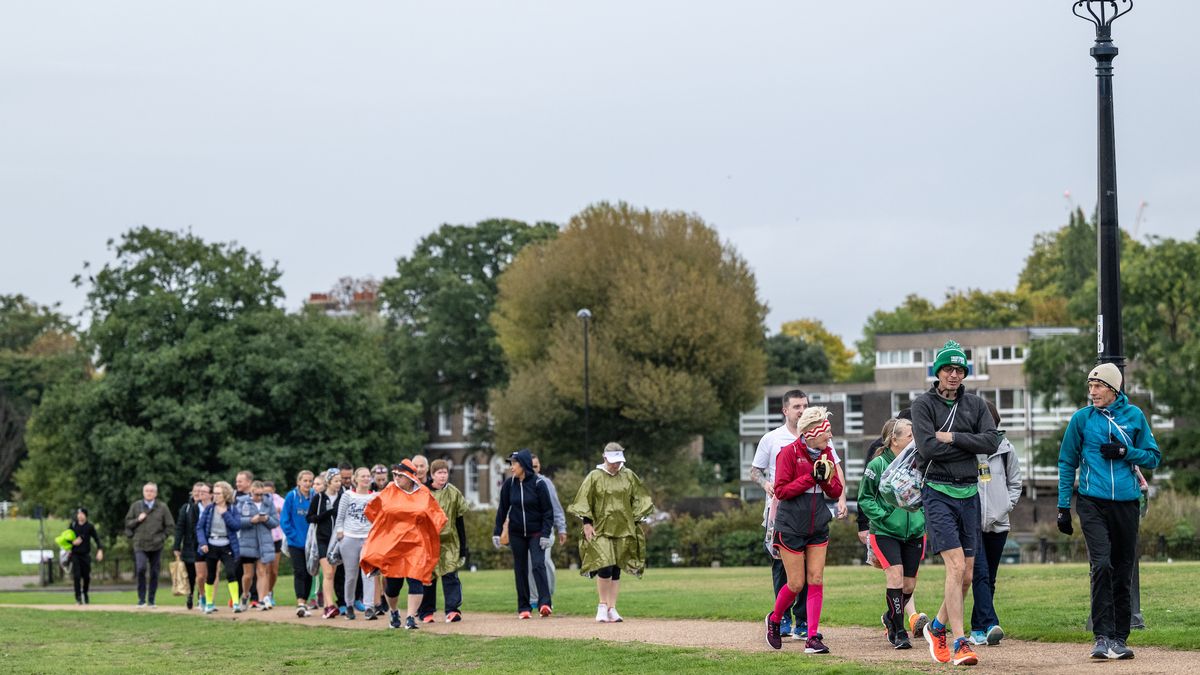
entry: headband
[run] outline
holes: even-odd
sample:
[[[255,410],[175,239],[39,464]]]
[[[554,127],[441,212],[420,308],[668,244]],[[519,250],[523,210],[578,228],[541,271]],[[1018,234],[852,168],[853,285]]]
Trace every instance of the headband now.
[[[803,433],[802,434],[805,439],[812,439],[823,433],[831,431],[831,426],[827,418]]]

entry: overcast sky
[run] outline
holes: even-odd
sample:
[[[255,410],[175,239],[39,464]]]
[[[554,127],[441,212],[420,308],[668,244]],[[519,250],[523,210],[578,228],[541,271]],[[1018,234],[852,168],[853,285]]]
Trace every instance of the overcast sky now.
[[[505,2],[6,2],[0,10],[0,289],[77,312],[85,293],[69,283],[84,261],[106,262],[105,241],[138,224],[191,231],[207,239],[238,242],[280,263],[289,308],[345,275],[386,277],[419,238],[446,222],[468,223],[492,217],[563,222],[590,203],[607,200],[696,213],[717,229],[754,267],[772,332],[786,320],[814,316],[852,343],[872,310],[893,307],[909,292],[939,300],[948,287],[1012,288],[1035,234],[1064,224],[1069,202],[1091,209],[1095,199],[1095,84],[1091,26],[1072,16],[1070,0],[870,2]],[[1197,233],[1200,95],[1193,47],[1200,3],[1141,2],[1115,25],[1120,223],[1132,230],[1141,200],[1149,202],[1138,233],[1189,238]]]

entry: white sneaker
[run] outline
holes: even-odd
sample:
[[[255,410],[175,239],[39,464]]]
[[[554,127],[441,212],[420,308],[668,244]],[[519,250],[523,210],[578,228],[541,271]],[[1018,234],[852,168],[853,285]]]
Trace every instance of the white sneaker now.
[[[610,607],[607,611],[607,616],[608,622],[622,622],[623,620],[614,607]]]
[[[609,614],[610,610],[608,608],[605,604],[601,603],[602,604],[598,604],[596,616],[596,621],[601,623],[605,623],[609,621]]]

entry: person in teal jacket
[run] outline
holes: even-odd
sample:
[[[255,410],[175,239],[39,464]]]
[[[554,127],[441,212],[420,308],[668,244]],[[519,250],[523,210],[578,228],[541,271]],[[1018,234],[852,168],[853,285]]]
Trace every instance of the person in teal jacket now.
[[[885,423],[881,435],[884,442],[865,469],[860,484],[857,507],[870,521],[869,546],[886,575],[886,613],[880,618],[887,632],[888,639],[895,649],[911,649],[908,628],[920,638],[929,619],[925,614],[917,612],[912,598],[915,591],[917,573],[925,551],[925,518],[922,510],[911,512],[893,506],[879,496],[879,482],[883,473],[895,458],[912,440],[912,421],[905,419],[890,419]]]
[[[1114,364],[1106,363],[1091,369],[1087,381],[1091,405],[1074,413],[1063,436],[1059,454],[1058,528],[1065,534],[1073,534],[1070,507],[1072,491],[1076,493],[1076,505],[1089,556],[1091,583],[1091,616],[1094,636],[1093,659],[1133,659],[1133,652],[1126,644],[1130,632],[1132,576],[1138,539],[1140,486],[1135,467],[1152,469],[1160,465],[1161,455],[1145,415],[1121,391],[1124,376]]]

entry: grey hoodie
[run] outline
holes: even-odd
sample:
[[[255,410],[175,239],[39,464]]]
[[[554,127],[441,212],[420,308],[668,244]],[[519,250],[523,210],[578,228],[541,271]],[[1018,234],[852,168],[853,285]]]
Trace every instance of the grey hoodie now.
[[[1010,528],[1009,513],[1015,506],[1021,494],[1022,484],[1022,473],[1019,460],[1014,447],[1007,438],[1001,437],[1000,445],[990,456],[986,456],[990,471],[991,481],[979,483],[979,495],[982,532],[1007,532]],[[986,455],[977,455],[981,462]]]

